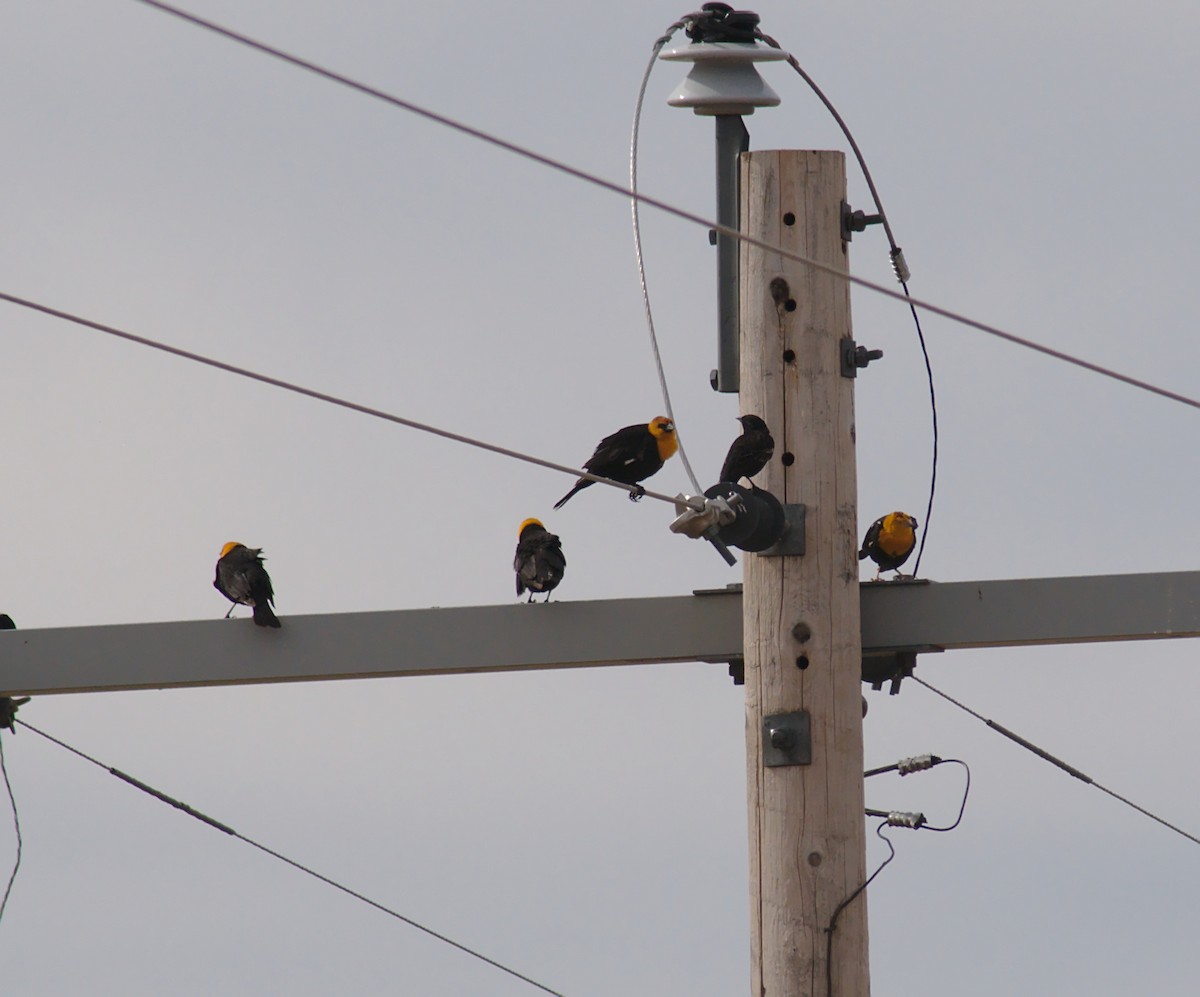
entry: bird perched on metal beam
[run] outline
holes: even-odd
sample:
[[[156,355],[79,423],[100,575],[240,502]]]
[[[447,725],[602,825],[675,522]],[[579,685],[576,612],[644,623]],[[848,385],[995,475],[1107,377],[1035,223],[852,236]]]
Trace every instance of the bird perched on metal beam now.
[[[774,454],[774,440],[764,420],[756,415],[749,414],[738,417],[744,432],[732,442],[720,473],[720,481],[738,484],[742,478],[750,479],[764,468]]]
[[[896,511],[879,518],[869,528],[863,540],[858,556],[859,560],[870,558],[878,565],[875,580],[879,580],[883,571],[895,570],[898,578],[904,577],[898,570],[912,553],[916,543],[917,520],[907,513]]]
[[[514,569],[516,573],[516,591],[518,598],[528,589],[529,602],[533,602],[534,593],[544,592],[548,603],[552,589],[556,588],[563,578],[566,562],[559,537],[547,531],[539,520],[532,518],[523,521],[519,528],[519,538],[514,559]]]
[[[20,707],[30,701],[30,697],[15,698],[3,695],[0,699],[0,729],[7,729],[16,733],[14,724],[17,711]],[[16,626],[9,614],[0,614],[0,630],[15,630]]]
[[[584,466],[587,471],[625,484],[636,485],[657,472],[678,448],[674,423],[666,416],[658,416],[648,423],[624,427],[602,440]],[[591,479],[580,478],[572,489],[555,504],[554,509],[560,508],[579,491],[595,483]],[[644,489],[640,488],[630,493],[631,500],[636,501],[642,497]]]
[[[278,628],[282,625],[271,608],[274,596],[271,580],[263,564],[262,549],[251,549],[238,542],[229,542],[224,545],[216,565],[214,587],[235,605],[240,604],[252,607],[253,622],[259,626]],[[232,604],[226,618],[231,614],[234,607]]]

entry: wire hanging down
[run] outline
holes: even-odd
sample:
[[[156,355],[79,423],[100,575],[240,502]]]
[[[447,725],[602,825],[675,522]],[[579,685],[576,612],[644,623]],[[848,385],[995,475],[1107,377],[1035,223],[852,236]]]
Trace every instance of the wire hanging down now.
[[[885,819],[876,827],[876,834],[888,845],[889,855],[860,886],[856,889],[835,908],[828,925],[825,929],[826,939],[826,996],[833,997],[833,970],[832,966],[833,936],[837,921],[846,907],[865,890],[895,857],[895,847],[887,836],[882,832],[889,823]]]
[[[95,758],[57,738],[21,720],[14,722],[153,797],[242,842],[249,845],[322,882],[406,924],[554,997],[565,997],[562,993],[544,985],[376,901],[244,835],[187,805],[117,769],[106,765]]]
[[[256,40],[159,0],[135,0],[140,3],[176,17],[260,52],[358,91],[416,115],[564,174],[648,206],[751,246],[775,253],[858,286],[1000,339],[1194,408],[1200,409],[1200,400],[1166,389],[1005,331],[999,328],[851,274],[759,239],[600,177],[453,119]]]
[[[918,574],[928,535],[936,487],[939,445],[939,432],[935,386],[931,362],[919,315],[913,303],[908,285],[910,273],[901,248],[898,244],[872,175],[861,151],[848,126],[833,104],[816,82],[801,66],[795,56],[789,53],[786,62],[796,71],[826,108],[843,133],[857,161],[866,182],[889,245],[889,256],[895,274],[907,300],[914,323],[926,370],[931,410],[932,437],[931,477],[924,523],[913,571],[914,579]],[[756,29],[757,36],[770,46],[782,50],[776,40]]]
[[[651,347],[667,416],[676,423],[657,338],[646,277],[642,248],[638,197],[634,196],[630,199],[635,256]],[[630,155],[630,189],[636,196],[638,151],[641,114],[650,74],[661,49],[684,24],[684,19],[676,22],[655,42],[638,90],[631,132]],[[699,494],[703,492],[685,451],[681,436],[677,429],[676,436],[680,458],[695,492]]]
[[[3,734],[0,732],[0,769],[10,802],[16,838],[16,859],[0,904],[0,920],[2,920],[21,862],[23,844],[17,805],[7,770],[7,766],[3,748]]]
[[[1184,830],[1098,783],[1092,778],[1000,724],[983,716],[951,696],[912,674],[911,679],[980,721],[992,729],[1070,775],[1118,800],[1136,811],[1166,827],[1196,844],[1200,844],[1200,838]]]
[[[0,291],[1,300],[147,347],[327,403],[504,456],[614,487],[675,505],[681,499],[593,474],[589,471],[560,464],[393,414],[189,351]],[[693,507],[703,508],[703,499],[691,499]]]

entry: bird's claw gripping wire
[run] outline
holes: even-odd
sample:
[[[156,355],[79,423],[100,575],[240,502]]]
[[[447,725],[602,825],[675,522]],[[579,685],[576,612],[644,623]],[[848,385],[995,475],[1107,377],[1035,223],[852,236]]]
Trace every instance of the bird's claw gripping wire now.
[[[638,502],[645,496],[646,492],[645,488],[640,484],[632,488],[629,494],[629,498],[631,502]]]

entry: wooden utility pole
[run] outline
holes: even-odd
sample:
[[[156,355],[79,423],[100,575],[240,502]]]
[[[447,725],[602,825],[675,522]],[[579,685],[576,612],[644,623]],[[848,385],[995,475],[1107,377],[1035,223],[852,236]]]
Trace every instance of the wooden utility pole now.
[[[841,372],[842,341],[850,336],[849,286],[845,281],[743,243],[741,254],[741,410],[763,416],[776,437],[775,457],[757,480],[785,503],[806,506],[805,551],[802,556],[746,555],[743,606],[749,806],[752,997],[827,997],[827,936],[835,911],[865,880],[860,604],[858,574],[853,382]],[[840,222],[845,190],[844,156],[841,152],[755,151],[742,156],[741,190],[742,230],[752,237],[845,270],[848,256]],[[868,997],[866,894],[861,894],[839,914],[832,938],[832,980],[835,997]],[[804,753],[805,724],[811,736],[810,763],[780,764],[779,751]]]

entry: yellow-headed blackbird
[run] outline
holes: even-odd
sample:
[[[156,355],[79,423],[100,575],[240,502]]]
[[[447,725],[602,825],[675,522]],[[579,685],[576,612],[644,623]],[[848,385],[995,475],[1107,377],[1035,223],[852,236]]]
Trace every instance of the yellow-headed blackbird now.
[[[915,547],[918,523],[916,519],[904,512],[897,511],[888,514],[875,521],[867,531],[858,554],[859,561],[870,557],[878,566],[876,576],[878,580],[882,571],[897,570],[905,563]]]
[[[749,414],[738,417],[744,432],[731,444],[720,473],[720,482],[738,483],[742,478],[750,479],[764,468],[774,454],[774,440],[765,422],[758,415]]]
[[[249,548],[239,542],[229,542],[224,545],[216,565],[214,587],[233,603],[249,606],[253,611],[253,620],[256,625],[278,628],[282,625],[271,608],[274,596],[271,580],[263,565],[262,550]],[[226,619],[234,609],[232,605]]]
[[[548,532],[539,520],[532,518],[523,521],[519,528],[519,538],[513,563],[516,574],[516,592],[519,598],[527,589],[530,593],[528,601],[532,603],[534,593],[545,592],[547,603],[551,592],[563,578],[566,562],[558,536]]]
[[[627,484],[634,485],[655,474],[676,451],[678,445],[673,422],[665,416],[658,416],[648,423],[624,427],[602,440],[584,466],[589,472]],[[581,477],[572,489],[555,504],[554,509],[560,508],[575,494],[595,482]],[[635,501],[644,493],[639,490],[631,493],[630,498]]]

